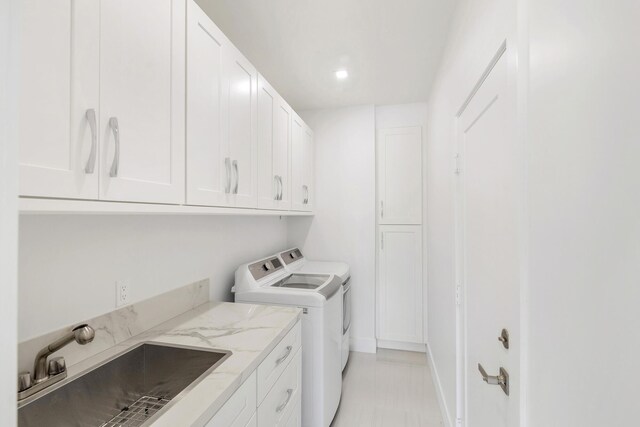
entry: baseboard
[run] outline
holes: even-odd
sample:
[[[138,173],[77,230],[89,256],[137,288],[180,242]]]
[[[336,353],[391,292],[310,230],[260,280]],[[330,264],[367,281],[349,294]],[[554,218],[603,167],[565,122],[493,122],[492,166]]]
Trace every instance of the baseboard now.
[[[351,351],[369,353],[376,353],[376,340],[372,338],[354,337],[352,335],[349,339],[351,344],[349,346]]]
[[[432,376],[433,381],[436,392],[438,402],[441,412],[444,424],[448,427],[455,427],[451,419],[449,411],[445,400],[441,382],[437,371],[430,347],[428,343],[426,343],[426,349],[427,357]]]
[[[381,348],[406,351],[419,352],[425,353],[426,352],[425,348],[425,344],[417,343],[411,343],[395,341],[387,340],[377,340],[377,347]]]

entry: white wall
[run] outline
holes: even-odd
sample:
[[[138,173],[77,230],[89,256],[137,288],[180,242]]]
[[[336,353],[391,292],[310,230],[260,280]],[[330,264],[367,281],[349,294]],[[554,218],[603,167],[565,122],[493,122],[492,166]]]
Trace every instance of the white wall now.
[[[426,151],[425,144],[427,132],[426,126],[427,116],[427,103],[410,103],[408,104],[403,104],[376,106],[375,113],[376,127],[376,131],[387,128],[406,127],[420,126],[422,129],[422,136],[423,146],[422,155],[423,177],[426,176]],[[423,262],[423,334],[425,342],[427,341],[428,329],[428,305],[427,301],[428,297],[427,272],[426,256]],[[426,253],[426,208],[427,204],[426,185],[422,185],[423,218],[422,222],[423,242],[423,253]]]
[[[516,27],[516,2],[505,0],[462,0],[458,6],[452,24],[450,35],[428,105],[426,165],[425,184],[428,198],[426,212],[428,307],[428,342],[439,383],[439,392],[444,401],[445,415],[450,425],[454,425],[457,410],[456,403],[456,317],[454,274],[455,270],[453,175],[454,135],[454,119],[458,111],[495,53],[506,38],[513,37]]]
[[[599,0],[529,1],[530,51],[529,126],[529,195],[530,217],[529,297],[530,327],[529,425],[585,427],[638,425],[640,414],[638,395],[640,340],[640,185],[638,122],[640,107],[640,5],[637,0],[605,2]]]
[[[339,260],[349,263],[351,270],[353,311],[351,336],[353,349],[360,351],[375,351],[375,122],[374,106],[369,105],[336,109],[305,111],[300,114],[314,131],[315,141],[316,176],[315,207],[315,218],[289,218],[289,246],[299,246],[310,259],[325,260]]]
[[[131,280],[131,302],[138,301],[208,277],[211,281],[211,299],[216,300],[232,300],[230,289],[233,282],[233,273],[238,265],[284,249],[287,243],[286,219],[274,217],[178,216],[141,216],[21,215],[20,220],[19,278],[19,341],[110,311],[115,308],[115,280],[127,278]]]
[[[17,65],[18,45],[15,35],[19,33],[16,27],[18,11],[18,0],[0,1],[0,66],[0,284],[2,291],[0,302],[0,342],[4,343],[0,355],[0,425],[10,427],[16,425],[16,393],[17,363],[17,206],[17,148],[15,103],[17,96],[15,91],[18,74]]]

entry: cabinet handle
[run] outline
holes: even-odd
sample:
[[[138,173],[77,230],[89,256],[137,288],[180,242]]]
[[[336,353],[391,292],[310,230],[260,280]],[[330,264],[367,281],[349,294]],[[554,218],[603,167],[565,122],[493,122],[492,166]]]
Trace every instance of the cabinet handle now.
[[[276,408],[276,412],[278,413],[280,412],[286,407],[290,400],[292,396],[294,390],[290,388],[291,389],[287,389],[287,396],[284,402]]]
[[[308,204],[308,189],[307,185],[304,185],[302,186],[303,190],[303,204]]]
[[[283,198],[283,185],[282,176],[278,176],[278,179],[280,187],[278,200],[280,200],[280,202]]]
[[[292,346],[287,346],[282,356],[278,359],[275,361],[276,366],[280,364],[285,360],[287,359],[287,358],[290,354],[292,350]]]
[[[93,174],[94,172],[96,159],[97,141],[97,132],[96,115],[94,109],[87,109],[85,116],[89,125],[91,133],[91,148],[90,152],[85,168],[85,174]]]
[[[226,178],[225,189],[225,193],[228,194],[230,193],[231,185],[231,167],[230,158],[226,156],[225,161]]]
[[[115,151],[113,160],[110,171],[110,177],[117,177],[119,169],[120,147],[120,139],[119,126],[117,117],[111,117],[109,121],[109,125],[112,131],[114,137],[115,147]]]
[[[279,184],[278,175],[274,175],[274,179],[275,191],[274,200],[279,200]]]
[[[236,160],[233,161],[233,166],[235,173],[235,184],[233,194],[237,194],[238,193],[239,177],[239,172],[238,161]]]
[[[384,218],[384,203],[381,199],[380,204],[380,210],[381,218]]]

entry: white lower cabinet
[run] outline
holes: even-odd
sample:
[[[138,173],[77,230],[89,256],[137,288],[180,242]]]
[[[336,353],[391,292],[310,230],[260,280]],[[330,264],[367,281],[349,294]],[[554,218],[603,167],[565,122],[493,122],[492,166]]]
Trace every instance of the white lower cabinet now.
[[[256,397],[256,373],[254,372],[229,399],[210,421],[204,427],[244,427],[250,425],[252,418],[255,423]]]
[[[301,325],[299,321],[291,330],[276,346],[251,375],[227,401],[217,413],[203,427],[301,427]]]

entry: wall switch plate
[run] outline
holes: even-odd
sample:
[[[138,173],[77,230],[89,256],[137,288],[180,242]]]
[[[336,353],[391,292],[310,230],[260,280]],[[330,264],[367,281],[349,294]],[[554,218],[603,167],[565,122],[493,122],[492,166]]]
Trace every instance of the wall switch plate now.
[[[130,303],[130,279],[124,279],[116,281],[116,307],[120,307],[126,305]]]

